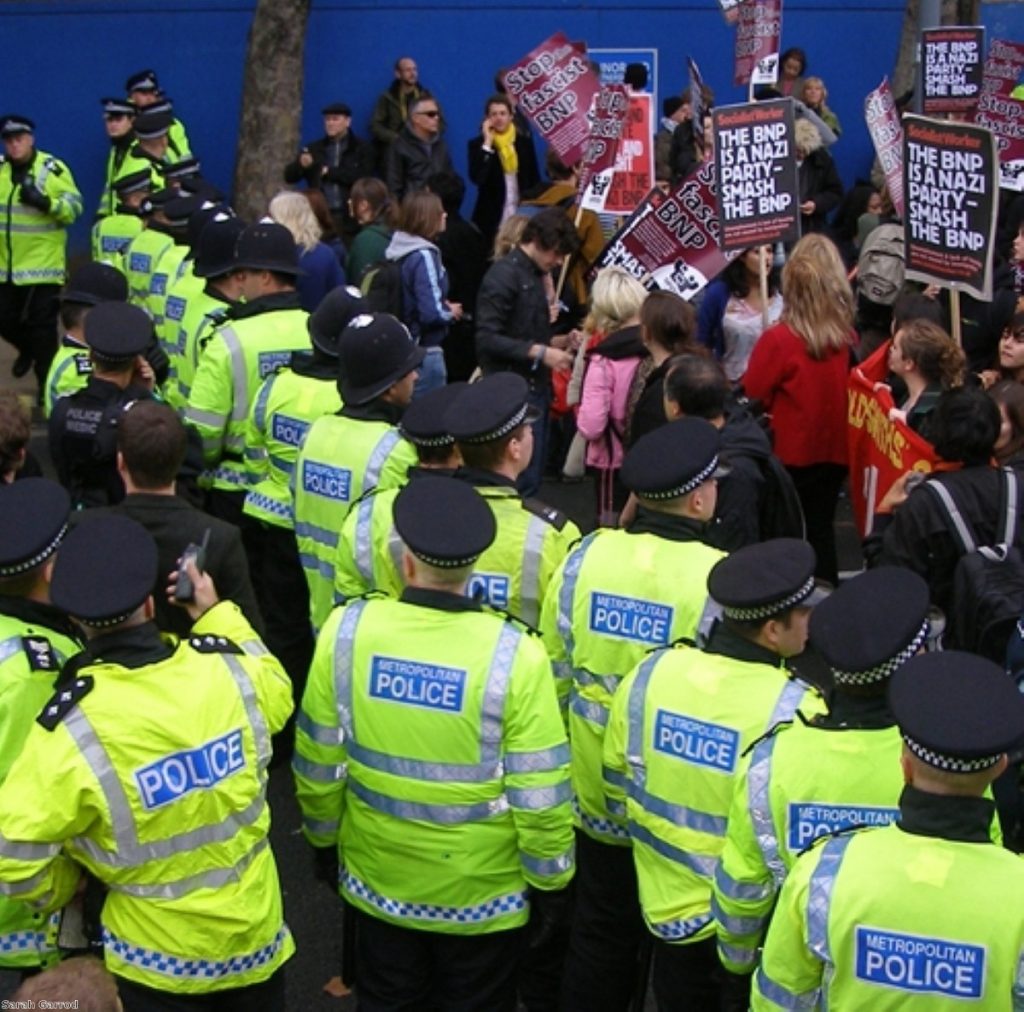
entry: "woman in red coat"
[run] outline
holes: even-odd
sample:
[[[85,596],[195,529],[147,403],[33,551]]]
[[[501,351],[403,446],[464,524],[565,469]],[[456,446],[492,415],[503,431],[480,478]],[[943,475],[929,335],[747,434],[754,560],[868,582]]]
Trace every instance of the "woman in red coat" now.
[[[775,437],[774,451],[793,477],[805,513],[808,540],[818,553],[817,575],[835,584],[838,574],[833,522],[838,498],[847,467],[847,377],[853,333],[853,297],[838,250],[828,238],[813,233],[796,244],[782,274],[784,308],[780,322],[766,331],[754,347],[744,379],[745,393],[762,402],[770,414]]]

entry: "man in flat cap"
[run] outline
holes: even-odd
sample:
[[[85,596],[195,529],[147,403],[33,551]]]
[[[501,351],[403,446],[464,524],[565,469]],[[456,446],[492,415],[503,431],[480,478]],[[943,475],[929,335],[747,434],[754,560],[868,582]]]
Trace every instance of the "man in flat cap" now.
[[[827,1007],[839,1009],[1017,1008],[1024,1000],[1020,968],[1024,959],[1024,869],[1019,856],[992,843],[990,833],[995,807],[984,793],[1007,766],[1007,753],[1018,750],[1024,737],[1024,699],[1000,666],[974,655],[950,650],[913,657],[892,676],[888,700],[904,741],[900,762],[904,783],[896,824],[826,837],[796,861],[781,891],[754,983],[752,1007],[757,1010]]]
[[[833,684],[829,712],[780,724],[754,746],[736,783],[723,853],[715,874],[714,905],[720,959],[730,972],[747,976],[756,968],[757,956],[779,889],[798,855],[819,837],[860,825],[877,826],[894,821],[903,781],[897,761],[903,744],[885,696],[891,677],[908,660],[924,649],[930,632],[928,587],[920,577],[906,569],[882,566],[846,582],[811,612],[809,641],[830,668]]]
[[[743,548],[718,563],[707,577],[707,590],[723,612],[703,651],[683,642],[650,654],[624,679],[613,700],[603,752],[606,798],[609,809],[626,817],[643,919],[653,939],[653,986],[659,1009],[745,1009],[746,981],[725,973],[717,957],[711,903],[713,873],[724,844],[727,818],[741,757],[749,745],[777,723],[793,719],[798,707],[810,714],[825,707],[810,687],[786,673],[785,660],[804,651],[810,610],[820,597],[814,581],[815,553],[805,541],[778,539]]]
[[[640,499],[636,522],[627,530],[598,529],[568,554],[546,591],[540,626],[553,664],[573,743],[572,774],[577,803],[578,881],[564,999],[568,1008],[625,1008],[632,992],[643,929],[636,898],[636,885],[624,812],[610,810],[605,801],[602,748],[612,698],[623,677],[653,648],[666,646],[682,637],[696,639],[707,604],[706,575],[724,554],[701,541],[715,509],[719,438],[713,426],[700,419],[683,419],[666,425],[637,441],[625,458],[621,480]]]
[[[326,881],[339,883],[355,932],[355,985],[366,1007],[516,1009],[516,960],[529,942],[528,920],[538,941],[574,872],[567,745],[548,660],[538,639],[526,628],[489,611],[466,595],[468,576],[497,531],[491,511],[472,488],[449,477],[426,476],[410,482],[394,499],[394,521],[401,543],[405,587],[399,600],[362,597],[333,611],[320,635],[298,723],[294,769],[305,837],[316,848]]]
[[[81,650],[80,635],[65,615],[50,604],[50,581],[54,560],[67,528],[70,500],[65,490],[55,483],[42,478],[28,478],[0,487],[0,785],[20,753],[34,721],[53,692],[53,686],[66,661]],[[0,947],[0,969],[34,969],[54,964],[58,958],[57,941],[61,923],[60,910],[46,915],[0,892],[0,936],[6,943]]]
[[[137,523],[121,515],[86,518],[65,539],[51,581],[52,602],[82,626],[88,645],[63,683],[42,709],[0,792],[0,816],[5,840],[19,841],[16,847],[0,846],[0,878],[4,892],[32,902],[43,912],[58,908],[76,893],[86,872],[108,887],[100,914],[106,967],[116,976],[125,1009],[194,1008],[198,999],[227,1012],[284,1008],[283,964],[295,950],[284,916],[275,859],[267,841],[270,819],[265,796],[271,737],[293,709],[287,676],[234,604],[219,600],[211,578],[188,564],[193,593],[185,605],[193,621],[189,640],[163,639],[153,621],[158,553],[151,536]]]
[[[92,370],[83,389],[57,401],[49,420],[49,449],[60,482],[70,492],[74,509],[113,504],[124,498],[124,488],[116,467],[117,426],[124,410],[135,400],[151,398],[155,383],[154,371],[143,356],[153,339],[152,321],[141,309],[121,302],[104,302],[90,310],[84,325],[85,338],[90,350]]]
[[[58,298],[66,273],[66,229],[82,212],[82,199],[68,165],[35,146],[35,123],[24,115],[11,114],[0,117],[0,137],[5,155],[0,166],[0,335],[18,350],[12,372],[17,379],[34,369],[41,399],[48,368],[56,350]]]
[[[321,417],[311,425],[300,448],[293,477],[296,540],[310,592],[310,615],[314,630],[320,630],[334,603],[334,565],[339,534],[350,509],[368,488],[396,488],[406,483],[408,469],[417,462],[414,448],[402,435],[398,425],[412,398],[412,391],[425,353],[413,341],[406,327],[392,315],[376,313],[356,316],[341,334],[338,350],[338,387],[343,405],[338,413]]]
[[[284,179],[289,184],[294,185],[304,181],[308,188],[322,190],[337,230],[347,245],[358,231],[358,225],[349,213],[348,200],[350,187],[357,179],[373,175],[374,155],[372,146],[355,135],[351,128],[352,110],[346,102],[333,102],[322,109],[324,136],[305,145],[296,159],[284,167]]]

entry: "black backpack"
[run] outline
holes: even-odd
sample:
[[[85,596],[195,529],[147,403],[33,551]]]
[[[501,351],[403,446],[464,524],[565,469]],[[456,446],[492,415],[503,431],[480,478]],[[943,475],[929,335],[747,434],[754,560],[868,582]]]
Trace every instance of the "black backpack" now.
[[[806,539],[806,527],[804,513],[793,479],[785,467],[773,453],[766,458],[759,459],[758,464],[763,481],[759,503],[758,516],[761,539],[787,538]]]
[[[359,286],[370,312],[390,314],[400,320],[404,320],[404,306],[402,284],[402,258],[395,260],[383,259],[370,264],[363,273],[360,279]]]
[[[1010,637],[1024,608],[1024,559],[1014,544],[1018,523],[1019,500],[1017,475],[1012,469],[1003,467],[1001,487],[1002,537],[996,545],[979,547],[973,530],[959,510],[948,488],[936,480],[925,483],[941,502],[949,517],[952,531],[964,552],[954,569],[952,602],[947,620],[947,641],[950,646],[975,653],[1003,666]]]

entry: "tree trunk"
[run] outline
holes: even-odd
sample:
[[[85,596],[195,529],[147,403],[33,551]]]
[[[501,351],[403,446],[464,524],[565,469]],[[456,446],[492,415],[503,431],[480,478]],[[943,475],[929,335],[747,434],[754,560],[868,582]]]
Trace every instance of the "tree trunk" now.
[[[234,207],[245,221],[254,221],[266,213],[269,200],[283,184],[283,169],[298,150],[303,84],[304,43],[311,0],[257,0],[248,40],[234,183]]]

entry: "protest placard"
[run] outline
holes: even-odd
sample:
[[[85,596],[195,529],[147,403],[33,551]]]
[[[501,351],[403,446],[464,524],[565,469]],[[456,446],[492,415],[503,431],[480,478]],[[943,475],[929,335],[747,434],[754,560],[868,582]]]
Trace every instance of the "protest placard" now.
[[[931,472],[940,461],[930,443],[891,413],[895,406],[889,387],[878,387],[888,376],[888,341],[850,373],[848,384],[848,412],[849,488],[855,517],[861,537],[870,534],[877,507],[896,480],[908,471]]]
[[[745,0],[740,4],[734,52],[734,85],[774,85],[778,79],[780,43],[782,24],[782,0]]]
[[[904,118],[904,189],[906,202],[905,237],[906,277],[961,289],[985,301],[990,300],[996,219],[997,176],[995,143],[991,132],[973,125],[941,121],[910,115]]]
[[[798,239],[799,233],[799,189],[793,141],[794,124],[792,99],[715,108],[713,112],[714,150],[717,172],[717,197],[722,249],[742,250],[759,245]]]
[[[996,139],[1000,165],[1000,186],[1017,191],[1024,191],[1024,101],[1014,97],[1013,93],[1024,70],[1024,44],[1005,40],[993,40],[984,67],[982,91],[974,117],[974,123],[990,130]]]
[[[537,128],[542,137],[566,164],[573,165],[583,157],[589,134],[588,111],[599,89],[599,82],[579,44],[570,42],[563,33],[556,33],[533,50],[507,71],[504,77],[505,87],[523,112]]]
[[[613,84],[602,87],[592,108],[590,120],[590,134],[580,170],[579,191],[582,195],[581,204],[584,208],[600,213],[604,210],[612,184],[624,122],[629,106],[629,90],[624,84]]]
[[[984,27],[960,27],[927,28],[921,32],[921,51],[922,111],[927,116],[955,113],[970,113],[976,108],[982,88],[984,46]]]
[[[612,182],[604,208],[607,213],[630,214],[642,200],[654,181],[653,129],[651,96],[644,94],[631,94],[622,130]]]
[[[707,113],[707,107],[705,101],[705,93],[706,89],[701,72],[696,62],[691,58],[687,57],[691,114],[691,121],[694,137],[701,141],[704,135],[704,118]]]
[[[877,89],[869,93],[865,101],[865,121],[883,171],[891,200],[898,216],[902,219],[905,213],[903,186],[903,131],[899,114],[887,78],[883,80]]]
[[[715,164],[709,161],[702,164],[670,195],[656,189],[650,191],[598,258],[596,264],[597,269],[610,266],[621,267],[648,287],[668,290],[688,300],[694,297],[739,254],[720,250],[718,222],[715,206]]]

